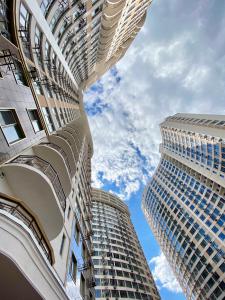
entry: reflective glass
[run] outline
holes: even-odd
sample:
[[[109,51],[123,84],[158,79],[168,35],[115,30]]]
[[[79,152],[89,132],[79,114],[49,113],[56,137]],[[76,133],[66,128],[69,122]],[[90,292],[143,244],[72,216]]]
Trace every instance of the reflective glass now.
[[[9,144],[10,143],[14,142],[16,141],[23,137],[22,133],[17,125],[10,126],[4,127],[2,129],[6,138]]]
[[[16,123],[13,115],[12,111],[8,110],[9,111],[1,111],[0,114],[0,124],[3,125],[7,125]]]

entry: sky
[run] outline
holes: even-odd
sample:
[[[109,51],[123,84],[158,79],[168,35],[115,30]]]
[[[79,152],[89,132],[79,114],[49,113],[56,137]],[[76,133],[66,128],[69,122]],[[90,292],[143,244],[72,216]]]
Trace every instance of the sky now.
[[[110,70],[95,84],[86,92],[84,100],[94,143],[94,155],[92,161],[92,178],[94,186],[117,194],[127,203],[130,209],[133,222],[163,300],[181,300],[185,299],[177,282],[167,262],[151,232],[141,210],[141,196],[146,183],[150,180],[159,161],[159,145],[161,140],[159,125],[167,116],[180,112],[225,114],[225,101],[224,97],[225,85],[225,18],[224,1],[218,0],[154,0],[149,9],[145,24],[122,60]]]

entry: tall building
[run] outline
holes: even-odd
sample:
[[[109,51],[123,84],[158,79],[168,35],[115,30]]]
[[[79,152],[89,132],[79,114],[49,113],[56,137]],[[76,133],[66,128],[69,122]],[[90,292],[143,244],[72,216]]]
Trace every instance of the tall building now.
[[[13,0],[9,1],[1,0],[0,5],[0,79],[0,87],[1,91],[0,108],[10,110],[11,118],[10,124],[14,124],[13,136],[9,137],[9,131],[12,132],[12,126],[8,129],[4,129],[4,137],[0,134],[2,145],[0,162],[5,161],[23,149],[34,144],[46,134],[50,134],[75,119],[77,110],[82,106],[82,90],[92,84],[122,57],[144,22],[146,11],[152,0],[122,0],[118,1],[94,0]],[[2,126],[6,125],[0,120]],[[32,120],[32,127],[29,121]]]
[[[93,235],[93,259],[96,288],[96,299],[137,299],[156,300],[160,299],[159,295],[145,258],[134,228],[131,222],[128,207],[117,197],[109,193],[96,189],[92,189],[92,207],[93,221],[92,225]]]
[[[180,284],[183,289],[187,299],[210,300],[220,300],[225,299],[225,212],[225,132],[225,117],[217,115],[177,114],[166,119],[161,125],[162,143],[160,147],[162,156],[158,167],[151,181],[146,188],[142,200],[142,208],[149,224],[164,253],[171,265]]]
[[[146,11],[153,0],[121,0],[119,1],[115,0],[113,1],[101,1],[103,4],[102,9],[101,24],[99,28],[98,38],[97,44],[94,51],[96,56],[92,67],[84,84],[84,88],[86,88],[99,79],[100,76],[104,74],[107,70],[119,61],[124,55],[132,42],[143,25],[146,17]],[[92,2],[97,2],[96,0],[92,0]]]
[[[44,137],[35,145],[27,148],[1,166],[0,171],[0,256],[1,298],[6,299],[15,299],[20,295],[25,299],[68,299],[69,294],[73,299],[94,299],[94,277],[91,256],[92,252],[91,231],[91,192],[90,187],[92,143],[86,118],[80,113],[75,120],[60,129],[54,134]],[[1,112],[1,118],[5,121],[10,120],[11,115]]]

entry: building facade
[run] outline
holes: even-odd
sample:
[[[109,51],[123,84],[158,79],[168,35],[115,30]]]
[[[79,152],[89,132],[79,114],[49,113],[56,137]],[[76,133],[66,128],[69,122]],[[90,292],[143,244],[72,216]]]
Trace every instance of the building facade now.
[[[93,235],[93,259],[96,288],[96,299],[138,299],[155,300],[160,299],[159,295],[142,250],[133,226],[131,222],[128,207],[117,197],[109,193],[96,189],[92,189],[92,207],[93,221],[92,225]]]
[[[18,295],[22,295],[24,299],[77,299],[94,299],[94,277],[92,259],[91,202],[90,183],[91,169],[92,143],[86,119],[81,113],[74,121],[69,123],[53,134],[43,138],[35,145],[24,149],[20,154],[1,165],[0,191],[0,264],[4,266],[0,268],[1,286],[1,296],[5,299],[16,299]]]
[[[151,181],[147,186],[143,195],[142,208],[150,226],[188,299],[199,299],[221,300],[225,298],[225,212],[225,183],[224,179],[225,171],[225,117],[216,115],[177,114],[166,119],[161,125],[162,143],[160,147],[162,157],[158,167]]]
[[[92,139],[83,106],[82,94],[73,74],[65,58],[48,26],[41,9],[48,1],[0,1],[0,8],[0,114],[0,255],[1,299],[15,299],[21,296],[24,299],[95,299],[92,259],[91,202],[90,184],[91,180],[91,157],[93,153]],[[51,1],[59,6],[62,1]]]

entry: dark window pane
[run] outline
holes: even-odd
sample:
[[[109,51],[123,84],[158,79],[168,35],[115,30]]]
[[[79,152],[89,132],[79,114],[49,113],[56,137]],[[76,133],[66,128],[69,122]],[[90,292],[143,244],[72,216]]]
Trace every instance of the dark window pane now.
[[[12,111],[1,111],[0,114],[0,124],[3,125],[7,125],[16,123],[16,122],[13,115]]]
[[[38,114],[36,109],[34,110],[29,110],[28,113],[33,126],[35,132],[41,131],[43,129],[41,125],[41,122],[40,122]]]

